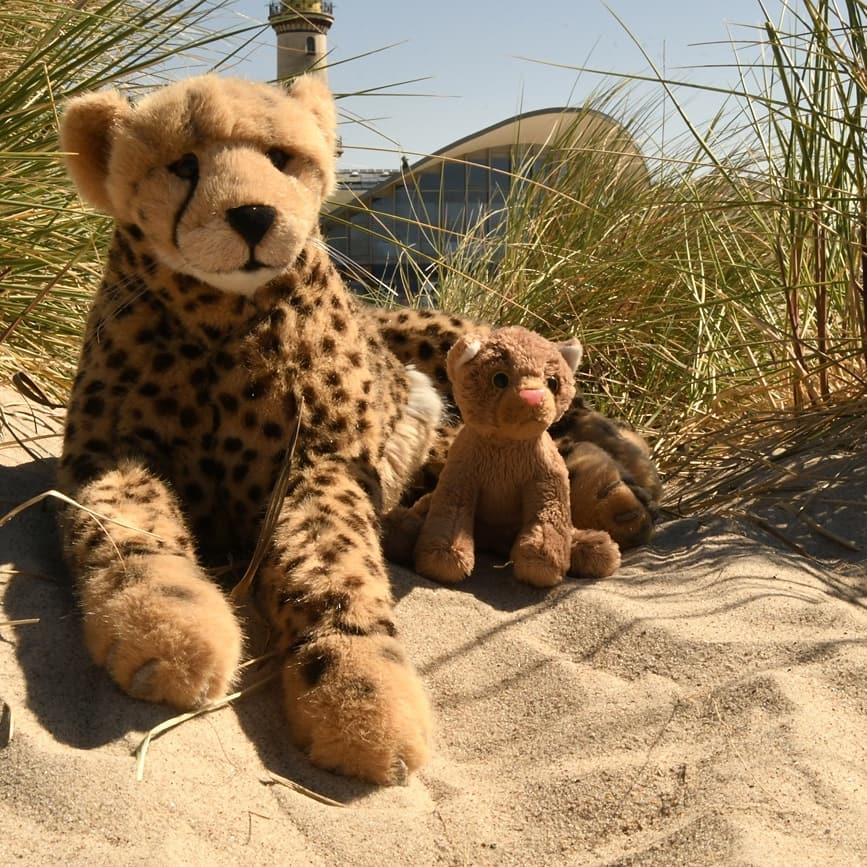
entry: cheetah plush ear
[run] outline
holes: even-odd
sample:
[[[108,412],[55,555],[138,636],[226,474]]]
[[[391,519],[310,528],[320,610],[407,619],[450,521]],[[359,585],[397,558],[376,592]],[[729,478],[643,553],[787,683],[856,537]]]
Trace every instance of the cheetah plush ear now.
[[[470,333],[463,336],[452,346],[447,356],[447,366],[449,378],[453,380],[460,369],[466,364],[478,355],[482,345],[482,339],[480,335]]]
[[[563,357],[566,361],[573,373],[576,371],[583,357],[583,349],[582,344],[576,339],[572,338],[562,343],[557,347]]]
[[[111,203],[107,188],[108,167],[114,135],[118,126],[132,111],[132,107],[126,98],[114,89],[85,95],[72,99],[68,104],[63,114],[60,131],[60,145],[65,154],[67,170],[82,197],[89,203],[100,210],[111,212]]]
[[[333,96],[329,88],[321,79],[314,75],[302,75],[294,80],[289,90],[289,95],[299,101],[303,107],[312,114],[321,130],[325,135],[331,152],[335,152],[336,142],[336,129],[337,123],[336,108]]]

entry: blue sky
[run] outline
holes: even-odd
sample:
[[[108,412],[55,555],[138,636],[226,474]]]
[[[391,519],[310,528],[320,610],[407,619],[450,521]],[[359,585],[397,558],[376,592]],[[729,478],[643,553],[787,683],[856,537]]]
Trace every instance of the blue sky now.
[[[330,70],[329,81],[335,92],[346,93],[421,77],[429,80],[396,88],[409,96],[354,97],[340,102],[343,114],[369,119],[377,134],[356,123],[344,123],[341,130],[345,148],[343,167],[392,166],[401,151],[410,155],[426,153],[523,110],[581,102],[603,82],[599,76],[530,62],[527,58],[575,67],[584,66],[620,73],[649,73],[648,64],[617,16],[660,68],[664,66],[671,78],[725,85],[734,83],[733,46],[756,39],[764,16],[757,0],[611,0],[607,6],[598,0],[547,0],[543,3],[445,0],[438,2],[335,0],[335,21],[328,40],[332,60],[339,63]],[[233,72],[265,81],[276,75],[275,36],[269,29]],[[717,109],[718,99],[689,90],[680,94],[692,118],[701,123]],[[262,21],[267,19],[264,0],[236,0],[229,5],[232,15]],[[778,18],[783,0],[765,0],[769,14]],[[387,50],[344,63],[339,62],[391,45]],[[672,133],[679,131],[676,121],[670,121]],[[741,48],[744,57],[752,56],[748,48]],[[634,104],[645,98],[636,93]]]

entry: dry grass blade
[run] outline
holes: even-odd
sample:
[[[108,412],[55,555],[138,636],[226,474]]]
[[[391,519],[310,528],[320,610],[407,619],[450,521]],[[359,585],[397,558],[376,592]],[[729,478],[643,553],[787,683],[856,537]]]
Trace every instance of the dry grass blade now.
[[[40,622],[40,618],[26,618],[22,619],[0,621],[0,628],[5,627],[13,627],[36,624]]]
[[[35,496],[20,504],[0,518],[0,529],[12,519],[27,509],[49,498],[54,498],[89,514],[99,522],[105,521],[135,532],[138,532],[156,539],[161,539],[158,535],[122,521],[102,514],[86,507],[59,491],[52,489]]]
[[[823,526],[810,515],[803,511],[803,509],[798,509],[787,503],[783,503],[781,507],[792,514],[818,534],[844,548],[853,552],[861,552],[862,546],[855,542],[842,536]]]
[[[13,577],[18,576],[34,578],[40,580],[55,584],[58,584],[58,579],[47,575],[30,571],[17,569],[13,568],[9,569],[0,569],[0,576],[8,576]]]
[[[243,577],[233,588],[230,593],[230,599],[237,604],[247,598],[258,570],[272,541],[274,532],[288,487],[290,475],[302,423],[304,400],[299,398],[296,420],[290,445],[284,458],[257,540],[252,557]]]
[[[226,696],[196,710],[181,714],[164,721],[148,731],[134,752],[137,760],[136,765],[136,780],[143,781],[145,761],[148,749],[152,740],[188,721],[197,717],[219,710],[244,697],[254,693],[277,678],[278,673],[274,672],[250,686]]]
[[[7,747],[12,740],[14,733],[14,716],[11,708],[5,701],[0,703],[0,749]]]
[[[281,785],[309,798],[323,804],[334,807],[345,808],[346,804],[340,802],[318,793],[296,782],[269,771],[267,777],[260,780],[265,785],[272,785],[276,784]]]
[[[854,473],[867,464],[867,399],[842,400],[811,410],[794,410],[758,413],[754,412],[726,421],[708,420],[705,433],[686,426],[669,445],[665,464],[669,477],[665,505],[676,514],[693,514],[717,510],[735,502],[745,503],[761,498],[790,497],[815,491],[825,481],[822,476],[828,462],[821,460],[804,467],[803,458],[813,455],[836,456]],[[850,501],[849,506],[867,510],[867,501]]]

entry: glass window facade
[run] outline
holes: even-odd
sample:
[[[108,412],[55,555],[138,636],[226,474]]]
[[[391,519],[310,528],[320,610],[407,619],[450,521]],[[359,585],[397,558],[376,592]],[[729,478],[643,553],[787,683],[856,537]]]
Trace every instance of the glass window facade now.
[[[381,189],[376,190],[367,210],[359,213],[351,206],[337,209],[325,218],[324,226],[327,242],[339,254],[345,255],[378,278],[386,281],[408,250],[420,260],[440,256],[456,248],[460,236],[468,231],[496,231],[499,222],[495,213],[503,208],[510,186],[512,166],[520,165],[507,147],[475,151],[424,169],[416,174],[403,176]]]

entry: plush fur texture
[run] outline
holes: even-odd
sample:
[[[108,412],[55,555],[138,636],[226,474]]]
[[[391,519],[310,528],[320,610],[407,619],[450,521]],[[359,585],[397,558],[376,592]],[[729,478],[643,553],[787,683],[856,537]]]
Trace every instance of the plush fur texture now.
[[[575,397],[574,374],[583,352],[577,340],[557,345],[526,329],[514,327],[464,336],[453,347],[447,357],[448,372],[464,424],[454,441],[436,487],[428,502],[419,503],[412,514],[424,518],[414,550],[414,565],[421,575],[450,584],[461,580],[473,570],[475,545],[508,553],[518,580],[545,588],[561,582],[566,572],[597,579],[612,574],[620,564],[619,550],[606,532],[573,528],[570,512],[569,478],[565,464],[547,430],[565,411]],[[403,533],[411,534],[412,518],[404,515]]]

